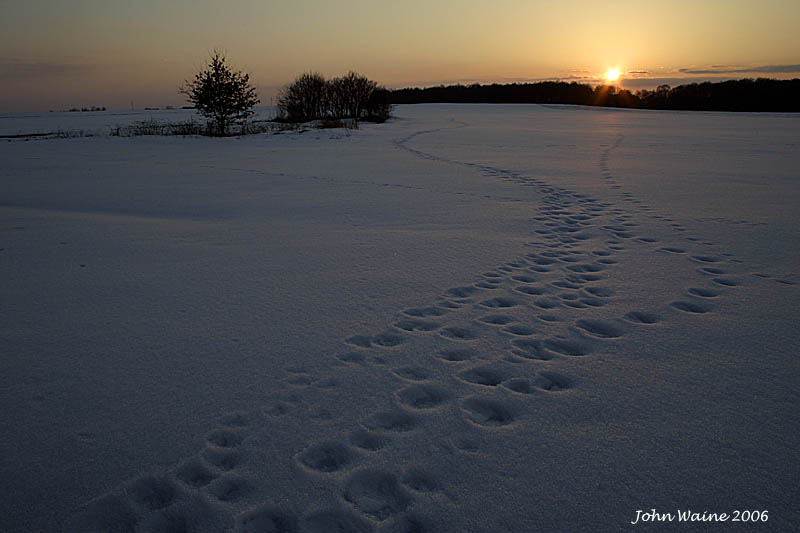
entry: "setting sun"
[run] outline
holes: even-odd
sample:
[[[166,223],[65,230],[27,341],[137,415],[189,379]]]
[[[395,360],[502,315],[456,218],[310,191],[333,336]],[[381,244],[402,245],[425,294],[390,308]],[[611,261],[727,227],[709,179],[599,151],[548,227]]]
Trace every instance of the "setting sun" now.
[[[616,68],[612,68],[607,71],[606,75],[606,79],[609,81],[614,81],[618,79],[620,75],[620,71]]]

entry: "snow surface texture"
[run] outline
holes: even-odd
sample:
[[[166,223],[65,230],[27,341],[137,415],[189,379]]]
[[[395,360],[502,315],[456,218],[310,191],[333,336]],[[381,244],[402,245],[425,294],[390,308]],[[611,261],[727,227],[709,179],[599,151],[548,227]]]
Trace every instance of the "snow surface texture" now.
[[[399,107],[395,121],[354,131],[331,130],[237,138],[90,138],[0,142],[0,326],[1,330],[0,530],[129,531],[615,531],[629,527],[637,512],[768,510],[769,522],[744,529],[794,530],[798,515],[798,347],[800,117],[776,114],[649,112],[574,107],[425,105]],[[671,524],[682,532],[706,525]]]

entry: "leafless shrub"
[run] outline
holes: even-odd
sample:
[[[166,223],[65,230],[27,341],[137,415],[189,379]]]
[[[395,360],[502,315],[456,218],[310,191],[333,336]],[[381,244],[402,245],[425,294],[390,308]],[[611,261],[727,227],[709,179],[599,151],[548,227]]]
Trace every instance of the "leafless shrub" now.
[[[290,122],[305,122],[313,120],[336,119],[351,119],[352,127],[357,128],[359,120],[363,118],[377,119],[381,122],[390,117],[391,107],[388,103],[388,98],[384,98],[384,102],[375,99],[376,94],[386,96],[386,91],[378,87],[377,83],[351,70],[346,76],[326,80],[320,73],[304,73],[292,83],[282,89],[277,100],[281,118]]]
[[[277,104],[282,117],[292,122],[302,122],[327,117],[329,106],[329,94],[327,81],[321,74],[310,72],[298,76],[295,81],[281,90],[278,96]]]
[[[209,135],[208,126],[193,120],[175,123],[169,123],[161,122],[151,119],[124,126],[117,126],[111,129],[110,135],[120,137],[151,136],[176,136]],[[297,130],[297,124],[266,121],[244,123],[238,133],[242,135],[280,132]]]
[[[209,131],[204,126],[194,121],[189,121],[177,123],[165,123],[152,120],[139,121],[127,126],[117,126],[111,130],[110,136],[128,137],[149,135],[166,136],[204,135]]]

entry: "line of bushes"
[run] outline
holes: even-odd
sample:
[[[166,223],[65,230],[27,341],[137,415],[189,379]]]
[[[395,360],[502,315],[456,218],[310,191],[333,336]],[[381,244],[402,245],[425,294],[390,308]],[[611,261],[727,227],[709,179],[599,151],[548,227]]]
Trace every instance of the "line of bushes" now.
[[[389,102],[389,92],[364,76],[352,71],[346,75],[328,80],[321,74],[312,72],[302,74],[280,91],[277,101],[279,113],[278,119],[290,122],[306,122],[316,120],[334,120],[349,119],[349,123],[357,129],[359,120],[363,120],[381,123],[391,117],[392,106]]]
[[[194,120],[189,120],[182,122],[162,122],[153,119],[149,120],[139,121],[129,125],[113,127],[110,132],[110,136],[123,137],[148,136],[185,136],[196,135],[217,136],[219,131],[214,124],[204,123]],[[269,121],[246,121],[239,124],[237,134],[241,135],[263,133],[281,133],[287,131],[302,131],[298,124]]]

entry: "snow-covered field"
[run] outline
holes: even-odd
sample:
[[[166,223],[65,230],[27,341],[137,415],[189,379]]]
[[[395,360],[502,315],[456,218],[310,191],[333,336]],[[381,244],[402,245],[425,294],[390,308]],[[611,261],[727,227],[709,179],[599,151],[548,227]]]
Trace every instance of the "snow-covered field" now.
[[[0,142],[0,493],[0,531],[454,531],[611,531],[636,528],[637,511],[768,512],[766,524],[717,523],[718,530],[794,530],[800,518],[800,358],[800,208],[800,117],[795,115],[657,112],[554,106],[400,106],[395,120],[355,131],[329,130],[238,138],[107,137]],[[29,133],[49,118],[30,115],[30,128],[0,121],[0,132]],[[90,114],[73,113],[68,127],[79,131]],[[709,524],[676,522],[672,530],[704,529]]]
[[[63,137],[94,136],[107,136],[118,127],[125,127],[142,122],[173,123],[183,123],[193,121],[204,123],[204,119],[194,110],[186,109],[162,109],[160,110],[125,110],[82,112],[65,112],[29,113],[24,112],[0,113],[0,139],[15,136],[57,134]],[[253,121],[265,121],[273,119],[276,114],[276,108],[269,106],[259,106],[254,109]]]

